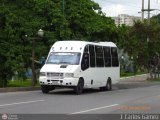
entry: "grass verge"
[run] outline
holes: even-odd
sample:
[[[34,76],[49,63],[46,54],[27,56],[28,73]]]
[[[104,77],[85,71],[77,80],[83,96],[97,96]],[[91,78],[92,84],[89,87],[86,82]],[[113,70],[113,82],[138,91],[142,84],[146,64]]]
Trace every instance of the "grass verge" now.
[[[127,72],[122,72],[120,75],[120,77],[124,77],[135,76],[136,75],[147,74],[147,72],[139,72],[135,73],[131,72],[133,73]]]
[[[29,78],[29,80],[19,80],[9,81],[7,87],[31,87],[32,86],[32,82]],[[36,86],[39,86],[39,83],[37,83]],[[38,81],[37,80],[37,82],[38,82]]]

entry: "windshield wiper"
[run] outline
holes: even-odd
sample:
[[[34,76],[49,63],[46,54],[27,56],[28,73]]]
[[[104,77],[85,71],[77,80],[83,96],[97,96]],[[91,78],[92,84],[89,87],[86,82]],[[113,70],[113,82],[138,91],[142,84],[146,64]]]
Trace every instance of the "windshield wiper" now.
[[[52,62],[48,62],[45,64],[58,64],[60,63]]]
[[[72,64],[69,62],[60,62],[60,64]]]

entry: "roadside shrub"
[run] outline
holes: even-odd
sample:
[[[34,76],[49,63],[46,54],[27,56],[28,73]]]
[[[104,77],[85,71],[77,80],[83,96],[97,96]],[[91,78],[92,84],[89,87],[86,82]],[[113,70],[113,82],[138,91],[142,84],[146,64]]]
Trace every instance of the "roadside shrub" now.
[[[5,80],[0,79],[0,89],[2,87],[6,87],[8,82],[9,81]]]

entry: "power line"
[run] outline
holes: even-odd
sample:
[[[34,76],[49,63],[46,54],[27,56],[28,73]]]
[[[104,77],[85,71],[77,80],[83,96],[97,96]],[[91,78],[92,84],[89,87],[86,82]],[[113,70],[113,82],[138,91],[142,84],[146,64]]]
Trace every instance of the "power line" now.
[[[126,5],[132,7],[137,8],[142,8],[140,7],[134,6],[133,3],[130,3]],[[119,4],[116,2],[112,2],[114,1],[110,2],[112,1],[107,1],[107,3],[112,4]],[[131,6],[131,4],[132,4],[132,5]]]

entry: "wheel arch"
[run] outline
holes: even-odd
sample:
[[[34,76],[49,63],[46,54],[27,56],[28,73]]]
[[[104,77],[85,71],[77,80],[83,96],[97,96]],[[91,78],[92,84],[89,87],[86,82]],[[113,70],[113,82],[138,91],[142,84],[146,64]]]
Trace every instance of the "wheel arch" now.
[[[85,82],[83,77],[81,77],[80,76],[79,81],[82,80],[84,84]]]
[[[111,77],[108,77],[107,82],[111,83],[112,85],[112,81]]]

